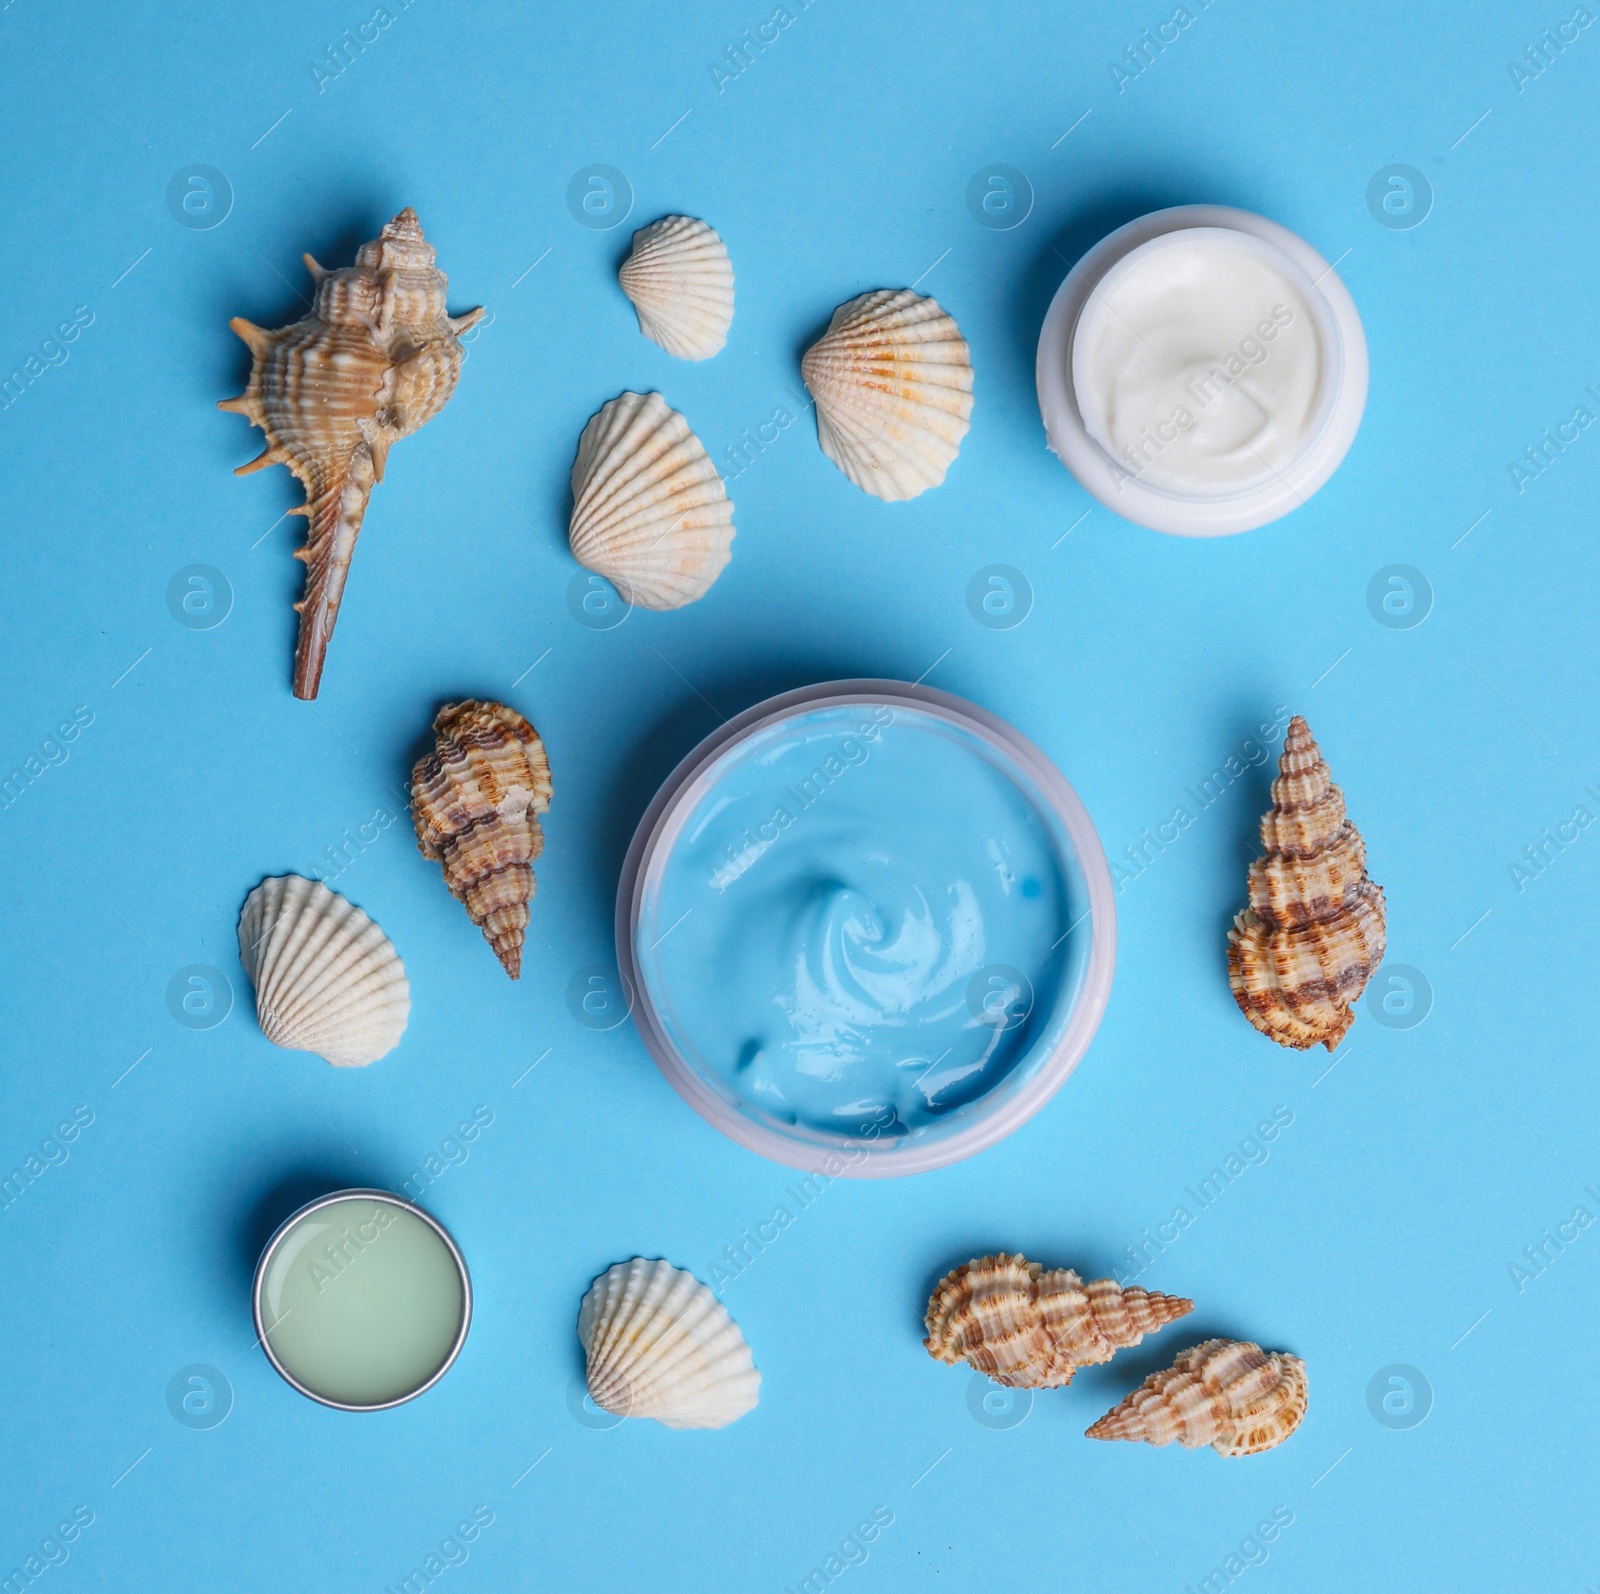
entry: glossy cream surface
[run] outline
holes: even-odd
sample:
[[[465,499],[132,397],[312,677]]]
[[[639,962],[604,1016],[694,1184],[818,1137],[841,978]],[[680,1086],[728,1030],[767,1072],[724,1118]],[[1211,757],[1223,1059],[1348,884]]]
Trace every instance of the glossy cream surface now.
[[[1316,293],[1287,259],[1258,239],[1226,228],[1194,228],[1164,235],[1142,245],[1114,265],[1086,300],[1074,331],[1071,356],[1073,385],[1086,429],[1118,467],[1148,486],[1187,496],[1212,497],[1250,490],[1283,471],[1302,451],[1317,426],[1325,363],[1322,335],[1307,295]]]
[[[466,1300],[460,1272],[451,1250],[431,1225],[406,1208],[375,1197],[355,1196],[330,1203],[298,1219],[277,1243],[262,1278],[262,1308],[268,1345],[296,1381],[325,1399],[352,1406],[380,1405],[403,1398],[427,1383],[450,1356],[460,1331]]]
[[[921,710],[881,703],[823,707],[781,721],[736,744],[709,770],[665,856],[647,874],[635,949],[640,974],[665,1032],[693,1069],[744,1110],[778,1123],[842,1133],[904,1135],[934,1124],[1027,1066],[1082,971],[1089,931],[1068,932],[1087,903],[1070,846],[1024,770],[969,731]]]

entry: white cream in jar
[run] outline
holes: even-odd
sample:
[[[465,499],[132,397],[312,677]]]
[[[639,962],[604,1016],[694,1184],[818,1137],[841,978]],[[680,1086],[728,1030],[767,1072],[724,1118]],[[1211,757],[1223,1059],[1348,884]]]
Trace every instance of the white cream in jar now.
[[[1262,239],[1226,227],[1192,227],[1156,237],[1127,253],[1101,278],[1082,305],[1072,337],[1071,378],[1084,428],[1119,470],[1146,488],[1187,497],[1208,498],[1238,495],[1280,478],[1314,441],[1326,418],[1327,358],[1315,287],[1284,253]]]

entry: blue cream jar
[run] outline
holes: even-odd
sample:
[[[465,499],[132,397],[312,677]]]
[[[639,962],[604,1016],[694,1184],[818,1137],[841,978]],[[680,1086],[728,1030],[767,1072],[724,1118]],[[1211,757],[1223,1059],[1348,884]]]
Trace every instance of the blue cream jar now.
[[[641,1036],[668,1079],[701,1116],[747,1148],[794,1167],[860,1177],[891,1176],[946,1165],[995,1143],[1044,1105],[1086,1050],[1108,998],[1115,952],[1114,896],[1103,850],[1083,805],[1049,759],[1017,732],[970,702],[893,681],[846,681],[805,689],[763,703],[724,726],[681,763],[642,819],[624,868],[617,903],[618,960]]]

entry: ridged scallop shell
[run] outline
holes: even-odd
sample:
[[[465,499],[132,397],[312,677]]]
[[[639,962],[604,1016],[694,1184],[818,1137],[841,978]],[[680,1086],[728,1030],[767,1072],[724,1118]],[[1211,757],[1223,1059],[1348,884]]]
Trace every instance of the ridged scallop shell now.
[[[1384,955],[1386,939],[1384,891],[1365,875],[1365,848],[1303,716],[1291,719],[1272,792],[1273,806],[1260,822],[1265,854],[1249,867],[1250,907],[1237,916],[1228,936],[1229,983],[1237,1004],[1255,1028],[1282,1045],[1304,1050],[1320,1042],[1334,1051],[1354,1019],[1353,1007]]]
[[[315,1053],[336,1067],[366,1066],[397,1046],[408,1023],[411,996],[403,964],[387,936],[363,911],[321,883],[292,875],[266,879],[247,896],[237,928],[241,963],[255,990],[257,1017],[264,1035],[276,1046]]]
[[[634,233],[631,252],[618,272],[621,287],[636,309],[641,332],[674,357],[701,361],[718,353],[725,344],[734,313],[734,275],[726,249],[717,233],[705,222],[685,216],[668,216]]]
[[[935,1359],[952,1365],[962,1360],[1004,1386],[1035,1388],[1061,1387],[1070,1382],[1078,1367],[1109,1361],[1117,1350],[1138,1344],[1144,1336],[1193,1310],[1193,1302],[1102,1279],[1086,1283],[1071,1269],[1046,1270],[1021,1256],[1001,1254],[973,1260],[948,1273],[937,1285],[927,1306],[925,1347]]]
[[[605,405],[585,426],[570,476],[574,505],[569,528],[570,549],[579,563],[609,579],[627,603],[655,610],[678,608],[702,597],[729,561],[734,530],[732,505],[713,463],[683,416],[670,408],[660,394],[625,393]]]
[[[804,354],[802,379],[815,400],[819,442],[825,454],[860,488],[884,500],[907,500],[942,482],[971,424],[973,377],[970,352],[953,319],[933,300],[906,289],[868,292],[837,308],[825,335]]]
[[[587,1386],[594,1403],[614,1415],[652,1418],[670,1428],[721,1428],[755,1408],[761,1380],[743,1335],[711,1290],[689,1273],[660,1260],[636,1259],[615,1265],[595,1281],[582,1301],[577,1331],[587,1357]]]
[[[553,790],[543,741],[524,716],[503,704],[468,700],[443,706],[434,720],[435,750],[416,761],[411,784],[413,818],[422,854],[441,863],[446,884],[484,934],[511,979],[518,979],[530,904],[536,888],[532,864],[542,850],[543,838],[537,815],[546,812]]]
[[[395,440],[416,431],[443,408],[454,390],[463,358],[458,335],[478,322],[481,308],[453,319],[446,314],[446,280],[411,208],[407,207],[357,252],[355,266],[329,271],[307,256],[303,257],[317,285],[312,313],[292,325],[270,332],[236,316],[229,324],[251,349],[254,362],[245,393],[218,406],[245,416],[266,435],[267,448],[236,475],[284,462],[305,488],[306,504],[290,512],[308,517],[307,541],[294,555],[307,564],[305,593],[295,606],[301,617],[292,690],[299,699],[315,699],[354,548],[373,486],[382,479],[388,450]]]
[[[1176,1441],[1189,1449],[1207,1444],[1224,1456],[1246,1456],[1278,1446],[1294,1432],[1305,1415],[1309,1397],[1304,1361],[1287,1353],[1267,1353],[1253,1343],[1211,1339],[1182,1353],[1171,1368],[1157,1372],[1086,1431],[1091,1439],[1139,1441],[1162,1446]]]

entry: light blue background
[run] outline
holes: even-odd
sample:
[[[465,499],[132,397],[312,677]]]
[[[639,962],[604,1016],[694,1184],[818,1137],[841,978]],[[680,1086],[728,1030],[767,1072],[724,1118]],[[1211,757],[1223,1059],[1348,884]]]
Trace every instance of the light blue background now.
[[[1580,1587],[1599,1580],[1594,1330],[1600,1233],[1589,1229],[1519,1292],[1508,1267],[1598,1181],[1593,828],[1519,892],[1507,867],[1600,783],[1594,710],[1596,428],[1518,494],[1506,465],[1600,384],[1594,301],[1598,27],[1519,90],[1507,66],[1570,6],[1212,5],[1122,93],[1108,67],[1173,5],[811,6],[720,90],[710,66],[771,4],[409,6],[321,93],[311,67],[373,14],[369,0],[241,8],[4,1],[0,42],[7,259],[0,360],[9,372],[79,304],[94,324],[0,419],[6,771],[83,704],[94,724],[5,812],[4,1165],[11,1168],[80,1104],[95,1122],[0,1218],[5,1279],[3,1569],[80,1504],[96,1514],[50,1589],[383,1589],[480,1505],[495,1516],[443,1589],[784,1589],[879,1506],[895,1516],[844,1589],[1194,1587],[1277,1505],[1294,1514],[1246,1589]],[[1014,1139],[964,1165],[906,1182],[832,1185],[725,1293],[765,1377],[758,1411],[720,1434],[586,1428],[568,1412],[581,1293],[613,1260],[660,1254],[702,1273],[782,1201],[792,1176],[716,1137],[670,1092],[631,1031],[580,1028],[565,1001],[573,971],[608,954],[615,875],[634,822],[671,765],[722,717],[795,684],[861,673],[926,679],[1009,718],[1060,763],[1117,856],[1283,705],[1309,715],[1388,893],[1391,957],[1426,974],[1433,1009],[1408,1031],[1361,1016],[1337,1058],[1277,1050],[1245,1025],[1226,991],[1223,950],[1267,782],[1254,771],[1121,892],[1118,978],[1098,1040],[1061,1095]],[[1367,419],[1344,466],[1307,510],[1239,538],[1192,543],[1135,529],[1092,502],[1045,451],[1032,388],[1033,343],[1050,292],[1089,242],[1145,209],[1192,200],[1258,209],[1335,258],[1365,320],[1373,368]],[[568,611],[567,472],[583,422],[619,390],[658,387],[718,454],[796,394],[798,354],[847,296],[917,281],[958,318],[977,365],[974,424],[944,487],[904,506],[866,499],[820,454],[806,413],[734,484],[734,560],[703,603],[592,632]],[[345,830],[396,804],[438,702],[468,693],[505,697],[546,736],[556,785],[523,979],[512,986],[398,820],[339,877],[405,956],[416,1003],[402,1048],[364,1073],[265,1045],[235,955],[239,903],[264,873],[313,870]],[[297,490],[284,470],[232,479],[260,436],[216,408],[248,368],[230,314],[274,326],[301,314],[303,249],[336,266],[404,203],[417,207],[461,307],[492,309],[445,414],[396,450],[370,510],[317,704],[290,698]],[[259,1242],[290,1206],[332,1184],[395,1184],[480,1104],[495,1122],[425,1196],[474,1266],[479,1311],[459,1366],[420,1402],[363,1418],[294,1396],[252,1344],[247,1287]],[[1101,1273],[1277,1105],[1294,1123],[1145,1276],[1201,1303],[1193,1318],[998,1428],[973,1420],[966,1376],[921,1352],[921,1304],[944,1268],[991,1247]],[[1084,1441],[1085,1426],[1183,1344],[1216,1331],[1304,1356],[1311,1413],[1289,1444],[1255,1460]],[[673,210],[706,216],[726,238],[739,277],[735,337],[709,364],[677,364],[640,337],[613,275],[633,227]],[[622,168],[636,193],[627,226],[585,231],[564,200],[571,174],[593,161]],[[187,1031],[167,1012],[167,981],[192,962],[222,967],[236,1003],[220,1028]],[[1367,209],[1368,179],[1394,161],[1425,170],[1437,197],[1422,226],[1389,231]],[[167,1381],[191,1362],[221,1368],[236,1398],[222,1426],[193,1432],[168,1415]],[[186,231],[167,210],[167,181],[195,161],[222,169],[236,196],[221,227]],[[992,161],[1023,170],[1036,199],[1022,226],[990,231],[967,210],[968,179]],[[992,562],[1022,569],[1035,596],[1024,624],[985,630],[967,610],[968,579]],[[173,622],[167,582],[194,562],[226,572],[233,612],[208,632]],[[1433,611],[1411,630],[1376,623],[1367,583],[1392,563],[1426,572]],[[1408,1431],[1374,1421],[1367,1386],[1390,1363],[1424,1373],[1434,1409]]]

